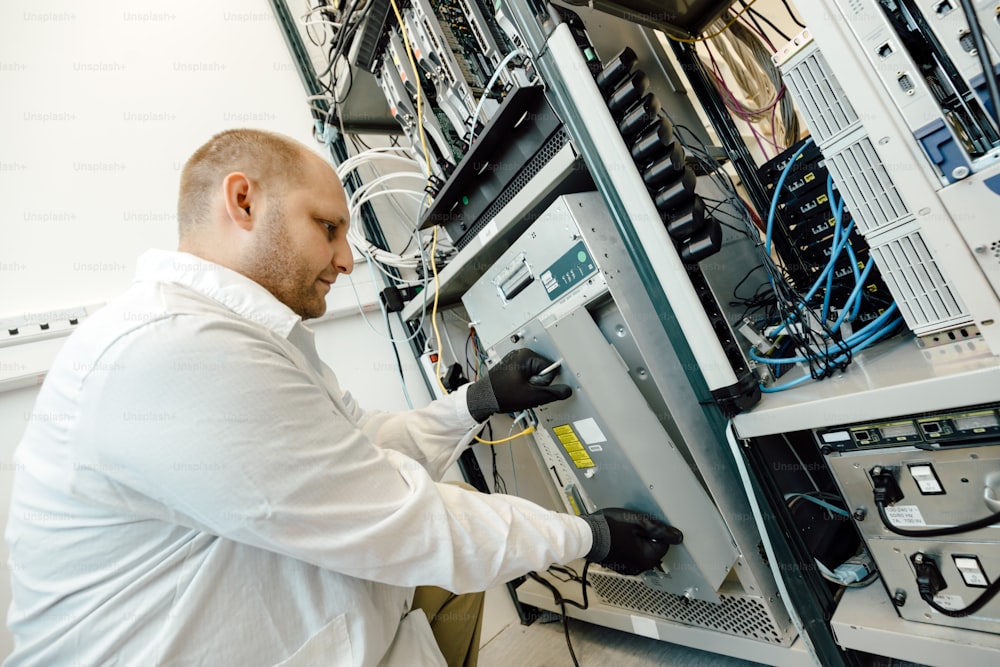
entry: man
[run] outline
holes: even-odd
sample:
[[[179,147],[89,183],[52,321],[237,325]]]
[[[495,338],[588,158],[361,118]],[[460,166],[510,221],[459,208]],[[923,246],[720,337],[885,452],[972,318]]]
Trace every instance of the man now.
[[[334,171],[323,160],[286,136],[237,129],[216,136],[192,155],[182,172],[179,205],[180,252],[150,251],[141,257],[134,286],[83,324],[64,346],[39,395],[35,413],[61,417],[31,420],[19,449],[9,526],[13,598],[8,620],[16,641],[9,665],[441,665],[444,660],[421,609],[413,610],[414,586],[434,585],[456,594],[483,590],[524,573],[585,556],[633,572],[654,567],[680,534],[658,522],[613,511],[578,517],[548,511],[520,498],[476,493],[436,482],[470,440],[471,428],[494,412],[524,408],[569,395],[569,388],[528,382],[548,361],[522,350],[485,378],[419,410],[402,413],[364,413],[319,358],[303,319],[322,316],[329,287],[352,267],[345,194]],[[475,628],[463,640],[471,657],[451,657],[452,664],[475,664]]]

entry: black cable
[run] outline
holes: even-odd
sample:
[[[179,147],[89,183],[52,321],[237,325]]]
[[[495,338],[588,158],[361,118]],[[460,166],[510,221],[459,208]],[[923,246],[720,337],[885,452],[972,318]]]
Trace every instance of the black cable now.
[[[389,337],[395,357],[396,362],[401,381],[405,384],[405,378],[401,361],[396,342],[392,337],[392,333],[388,309],[382,308]]]
[[[993,66],[989,52],[983,36],[982,30],[973,6],[971,0],[961,0],[961,5],[967,21],[969,29],[983,72],[989,96],[993,109],[993,119],[998,130],[1000,130],[1000,91],[997,84]]]
[[[747,12],[755,17],[759,18],[772,28],[776,33],[787,41],[791,41],[791,38],[787,35],[765,16],[752,7],[750,7]],[[761,34],[765,31],[761,30]],[[756,25],[756,20],[753,21]]]
[[[554,600],[560,607],[562,615],[562,623],[566,642],[569,653],[575,667],[579,667],[579,662],[575,654],[571,641],[568,626],[568,618],[566,610],[566,605],[571,605],[585,611],[589,605],[587,593],[587,583],[586,579],[590,563],[588,560],[584,566],[583,571],[579,579],[581,582],[583,603],[579,603],[573,600],[568,600],[564,598],[559,591],[553,584],[534,572],[529,572],[528,576],[545,587],[552,593]]]
[[[981,609],[995,597],[1000,590],[1000,578],[995,579],[973,602],[961,609],[948,609],[934,601],[935,594],[946,587],[935,562],[924,554],[918,553],[911,557],[917,572],[917,584],[920,597],[932,608],[942,614],[953,618],[964,617],[974,614]],[[919,561],[917,557],[922,557],[924,562]]]
[[[913,530],[894,526],[886,514],[884,501],[876,500],[876,506],[881,519],[886,528],[892,532],[907,537],[935,537],[959,534],[990,526],[1000,522],[1000,512],[984,517],[980,519],[962,524],[937,528],[932,528],[924,530]]]
[[[744,21],[748,20],[753,23],[754,26],[759,34],[764,36],[766,40],[766,34],[763,29],[757,21],[755,16],[756,12],[754,12],[748,4],[746,0],[740,0],[740,3],[743,7],[743,11],[745,12]],[[728,16],[733,17],[731,10]]]
[[[499,472],[497,462],[497,446],[490,446],[491,456],[493,484],[494,493],[507,494],[508,490],[504,479]],[[494,440],[492,425],[491,421],[487,421],[486,426],[487,434],[486,439],[490,441]]]
[[[971,615],[978,611],[995,597],[1000,589],[1000,579],[996,579],[977,599],[964,608],[956,610],[943,607],[934,601],[933,596],[930,592],[922,589],[920,591],[920,596],[927,604],[940,613],[950,617],[963,617]]]
[[[788,0],[781,0],[786,9],[791,19],[795,24],[801,28],[805,29],[806,25],[801,22],[796,16],[793,11],[790,5]]]

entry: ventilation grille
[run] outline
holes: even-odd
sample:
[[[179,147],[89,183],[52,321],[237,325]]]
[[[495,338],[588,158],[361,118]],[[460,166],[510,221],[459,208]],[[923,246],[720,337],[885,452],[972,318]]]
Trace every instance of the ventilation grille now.
[[[782,70],[782,75],[808,125],[817,144],[822,147],[833,137],[849,129],[859,122],[858,116],[829,67],[825,59],[814,44],[812,52],[793,66]]]
[[[907,324],[918,333],[946,324],[952,324],[955,319],[965,315],[963,305],[942,274],[926,246],[919,231],[914,231],[887,243],[870,249],[883,278],[886,282]]]
[[[560,127],[542,146],[493,202],[461,238],[455,245],[460,250],[477,237],[478,233],[497,216],[500,212],[549,161],[568,143],[569,137],[564,128]]]
[[[591,573],[589,579],[602,600],[609,605],[742,637],[773,644],[785,644],[783,633],[779,631],[765,606],[755,598],[720,594],[722,602],[717,604],[651,589],[636,579],[622,578],[600,573]]]
[[[826,164],[846,202],[860,232],[866,236],[891,224],[910,214],[881,160],[867,136],[859,140],[847,146],[835,154],[826,156]]]

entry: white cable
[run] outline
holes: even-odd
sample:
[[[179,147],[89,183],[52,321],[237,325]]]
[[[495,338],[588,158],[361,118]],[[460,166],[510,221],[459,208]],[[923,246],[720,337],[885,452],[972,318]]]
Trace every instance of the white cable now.
[[[302,25],[306,26],[319,25],[327,25],[332,26],[338,29],[342,28],[342,24],[330,21],[324,20],[314,20],[310,21],[303,21]]]
[[[522,56],[527,57],[521,49],[515,49],[502,60],[486,86],[483,88],[483,93],[471,119],[470,130],[474,137],[476,125],[480,114],[488,98],[488,93],[492,88],[508,63],[512,61],[515,57]]]
[[[363,308],[360,297],[355,283],[351,274],[348,274],[349,279],[363,320],[373,333],[385,339],[398,343],[403,342],[408,342],[413,339],[416,335],[422,331],[426,315],[427,306],[426,291],[427,293],[426,284],[422,292],[423,296],[424,295],[420,321],[415,331],[408,338],[401,340],[395,340],[391,335],[387,336],[379,331],[372,325]],[[369,268],[373,262],[369,261]]]

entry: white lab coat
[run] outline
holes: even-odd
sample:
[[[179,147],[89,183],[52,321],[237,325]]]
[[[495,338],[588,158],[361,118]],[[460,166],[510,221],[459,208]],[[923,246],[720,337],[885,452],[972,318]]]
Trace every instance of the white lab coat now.
[[[317,356],[311,330],[261,286],[232,271],[184,253],[150,251],[141,256],[136,281],[127,293],[90,318],[66,343],[45,382],[19,448],[8,530],[13,599],[8,620],[16,646],[6,665],[285,665],[437,665],[442,660],[422,613],[408,614],[414,585],[436,585],[458,593],[483,590],[529,571],[585,556],[593,539],[586,522],[515,497],[472,493],[436,482],[457,456],[473,424],[462,389],[420,410],[402,413],[364,413]],[[344,340],[341,351],[351,355],[351,341]]]

